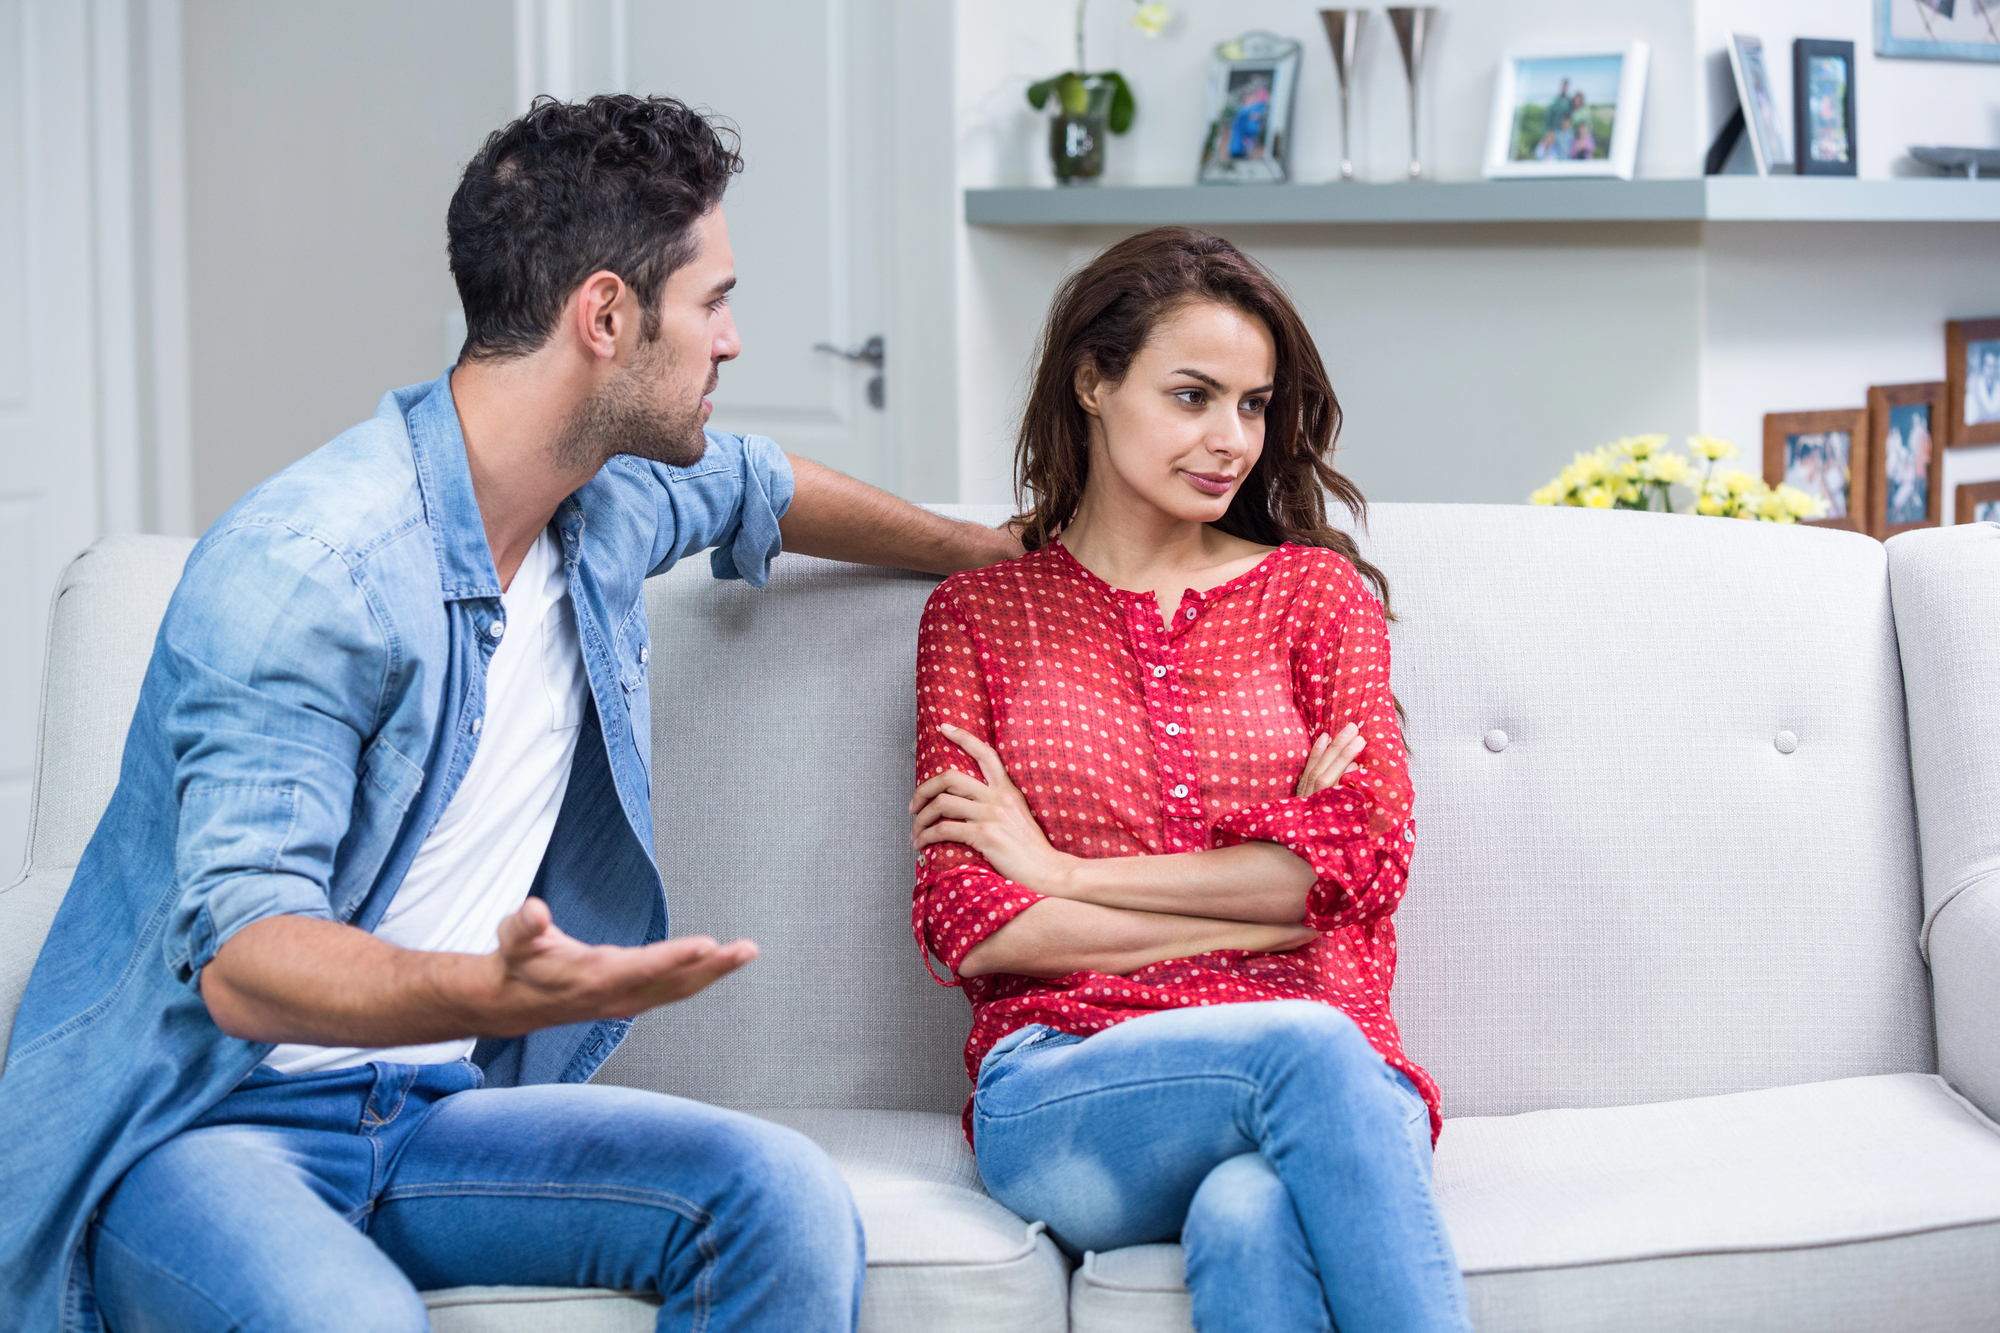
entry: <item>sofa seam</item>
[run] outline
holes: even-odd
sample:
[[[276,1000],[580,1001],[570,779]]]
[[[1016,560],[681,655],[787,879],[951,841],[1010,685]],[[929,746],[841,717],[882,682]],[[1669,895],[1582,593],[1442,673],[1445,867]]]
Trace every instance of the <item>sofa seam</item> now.
[[[1484,1268],[1465,1268],[1461,1270],[1465,1277],[1603,1268],[1671,1259],[1776,1254],[1838,1249],[1918,1236],[1988,1227],[2000,1228],[2000,1212],[1981,1220],[1909,1228],[1844,1239],[1722,1248],[1672,1250],[1614,1258],[1561,1263],[1534,1264]]]

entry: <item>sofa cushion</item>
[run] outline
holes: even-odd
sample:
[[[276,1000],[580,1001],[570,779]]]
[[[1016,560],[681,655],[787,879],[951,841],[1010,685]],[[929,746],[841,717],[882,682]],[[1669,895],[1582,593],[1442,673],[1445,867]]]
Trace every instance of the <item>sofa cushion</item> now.
[[[1935,1077],[1905,1073],[1651,1105],[1447,1121],[1438,1152],[1436,1186],[1481,1333],[1509,1330],[1986,1328],[2000,1303],[2000,1130]],[[1148,1246],[1091,1257],[1076,1273],[1071,1298],[1075,1333],[1189,1327],[1161,1322],[1181,1287],[1178,1246]]]
[[[1067,1264],[1040,1226],[1024,1222],[985,1195],[955,1116],[937,1113],[780,1109],[763,1113],[814,1138],[832,1156],[852,1190],[866,1230],[869,1269],[861,1325],[863,1333],[893,1333],[929,1329],[1003,1329],[1013,1333],[1062,1333],[1067,1326]],[[543,1288],[462,1288],[426,1294],[439,1333],[511,1333],[515,1330],[635,1330],[649,1328],[656,1306],[634,1295],[559,1291]]]
[[[1982,523],[1908,532],[1887,545],[1908,710],[1912,774],[1921,838],[1926,911],[1924,941],[1933,973],[1940,1071],[1990,1115],[2000,1116],[2000,814],[2000,583],[2000,524]]]

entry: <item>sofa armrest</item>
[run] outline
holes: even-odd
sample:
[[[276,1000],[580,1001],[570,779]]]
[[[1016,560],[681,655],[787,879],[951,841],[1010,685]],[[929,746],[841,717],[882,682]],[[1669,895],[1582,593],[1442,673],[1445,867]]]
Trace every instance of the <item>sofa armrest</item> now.
[[[1921,848],[1925,924],[1920,942],[1931,968],[1940,1073],[1987,1114],[2000,1119],[2000,816],[2000,623],[2000,525],[1983,523],[1908,532],[1886,546],[1909,729],[1910,762]]]
[[[33,874],[0,892],[0,1064],[4,1064],[15,1016],[31,972],[74,872],[64,869]]]
[[[1940,1072],[1953,1087],[1993,1119],[2000,1122],[2000,873],[1994,873],[1954,894],[1935,916],[1928,937]]]

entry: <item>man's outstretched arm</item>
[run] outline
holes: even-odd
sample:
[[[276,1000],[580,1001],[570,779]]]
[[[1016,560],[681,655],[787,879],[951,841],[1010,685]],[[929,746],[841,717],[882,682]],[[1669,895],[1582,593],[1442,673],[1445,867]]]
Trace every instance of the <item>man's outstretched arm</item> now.
[[[532,897],[500,926],[498,950],[487,955],[402,950],[356,927],[300,915],[277,915],[246,925],[226,942],[200,974],[199,985],[212,1019],[226,1034],[246,1041],[370,1047],[413,1045],[472,1037],[509,1037],[577,1021],[633,1016],[693,994],[758,956],[755,943],[740,940],[723,947],[707,937],[684,937],[635,948],[584,945],[554,927],[545,902]]]
[[[943,575],[981,567],[1022,554],[1022,544],[1013,532],[945,518],[914,506],[882,490],[811,461],[788,455],[794,474],[795,488],[792,503],[779,525],[786,551],[855,563],[905,568]]]

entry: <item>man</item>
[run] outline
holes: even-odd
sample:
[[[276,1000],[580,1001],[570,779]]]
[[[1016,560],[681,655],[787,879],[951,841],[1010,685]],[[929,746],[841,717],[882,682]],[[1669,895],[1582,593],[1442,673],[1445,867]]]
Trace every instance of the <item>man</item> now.
[[[460,363],[436,382],[388,394],[373,418],[250,493],[194,550],[156,642],[113,799],[77,871],[21,1004],[0,1089],[0,1326],[10,1329],[416,1330],[427,1326],[418,1290],[488,1282],[615,1287],[659,1294],[659,1328],[848,1330],[858,1317],[863,1246],[851,1202],[826,1157],[800,1135],[748,1117],[647,1092],[581,1085],[643,1010],[690,995],[754,958],[753,943],[672,938],[651,847],[645,576],[710,546],[716,575],[762,583],[779,548],[944,573],[1019,552],[1008,535],[943,520],[754,439],[703,431],[719,366],[740,350],[726,298],[735,278],[720,199],[740,161],[704,119],[670,98],[600,97],[578,107],[545,101],[491,138],[467,169],[448,213],[449,246],[469,330]],[[698,707],[702,681],[675,684]]]

